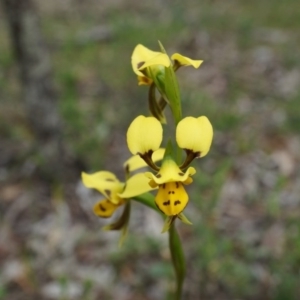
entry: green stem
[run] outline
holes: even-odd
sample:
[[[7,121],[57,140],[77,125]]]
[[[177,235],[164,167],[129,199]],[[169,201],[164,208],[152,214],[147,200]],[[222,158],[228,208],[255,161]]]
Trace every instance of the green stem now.
[[[180,238],[174,224],[175,222],[171,225],[171,227],[169,231],[169,244],[172,260],[176,275],[176,287],[175,300],[181,300],[182,292],[183,285],[186,271],[186,268],[184,255]]]
[[[173,222],[170,227],[169,232],[169,246],[176,277],[176,291],[174,300],[181,300],[182,291],[186,270],[185,260],[182,246],[180,238],[177,231],[175,227],[175,222]],[[153,197],[153,195],[149,193],[146,193],[141,195],[133,197],[133,199],[151,208],[157,212],[163,217],[166,217],[160,211],[155,204]]]

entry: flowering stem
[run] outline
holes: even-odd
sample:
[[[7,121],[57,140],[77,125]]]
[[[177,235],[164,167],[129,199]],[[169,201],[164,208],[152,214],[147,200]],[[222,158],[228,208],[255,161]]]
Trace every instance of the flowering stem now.
[[[180,238],[173,222],[170,227],[169,232],[169,246],[176,277],[176,291],[174,300],[181,300],[182,289],[186,271],[185,259]],[[153,195],[149,193],[146,193],[141,195],[133,197],[133,199],[151,208],[157,212],[163,217],[164,216],[157,207],[154,202]]]
[[[181,242],[177,231],[175,227],[175,221],[171,226],[169,232],[169,244],[172,260],[176,275],[176,287],[175,300],[179,300],[181,299],[183,283],[184,281],[186,271],[185,260]]]

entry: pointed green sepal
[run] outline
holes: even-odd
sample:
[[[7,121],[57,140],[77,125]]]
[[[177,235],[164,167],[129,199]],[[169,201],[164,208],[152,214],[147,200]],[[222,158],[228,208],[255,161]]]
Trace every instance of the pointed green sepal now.
[[[174,216],[168,216],[165,220],[163,228],[161,233],[165,233],[165,232],[169,231],[169,230],[171,227],[177,216],[176,215]]]
[[[167,145],[162,162],[162,165],[164,161],[170,159],[174,161],[178,164],[180,164],[182,155],[182,152],[180,148],[176,147],[176,149],[175,150],[171,139],[169,139]]]
[[[121,248],[127,236],[128,230],[128,222],[125,224],[124,225],[121,230],[121,235],[118,243],[118,247]]]
[[[176,161],[176,160],[173,144],[171,139],[169,139],[166,147],[163,159],[163,161],[171,158],[172,160]]]
[[[158,43],[160,47],[161,52],[165,54],[167,54],[167,53],[161,42],[158,40]]]
[[[183,213],[179,213],[181,214],[178,214],[178,218],[184,223],[188,225],[193,225]]]
[[[179,88],[177,79],[172,65],[168,66],[170,67],[165,67],[164,82],[164,92],[169,103],[175,120],[175,123],[178,124],[182,118],[181,103]],[[162,44],[158,41],[160,47],[162,52],[166,54],[166,52]]]

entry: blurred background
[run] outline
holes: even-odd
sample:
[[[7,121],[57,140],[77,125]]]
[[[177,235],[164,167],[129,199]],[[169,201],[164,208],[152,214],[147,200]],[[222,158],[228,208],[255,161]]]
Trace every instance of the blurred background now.
[[[261,0],[245,1],[231,0],[195,1],[76,0],[28,1],[2,0],[0,13],[0,299],[11,300],[40,299],[44,300],[59,299],[148,300],[171,299],[175,281],[168,248],[167,234],[160,234],[163,220],[151,211],[134,202],[128,238],[122,248],[118,248],[119,232],[101,232],[101,227],[110,221],[95,218],[90,209],[100,195],[83,187],[80,181],[80,171],[91,172],[106,169],[114,172],[123,180],[122,164],[129,156],[124,135],[134,115],[147,113],[147,88],[138,86],[130,62],[131,53],[138,42],[158,52],[158,39],[162,42],[170,55],[175,52],[204,61],[199,70],[182,67],[178,72],[184,115],[206,115],[212,122],[215,134],[211,151],[206,157],[194,162],[197,172],[193,185],[189,187],[190,201],[185,211],[194,226],[178,224],[187,260],[187,273],[183,299],[207,299],[228,300],[249,299],[300,300],[300,138],[300,5],[298,0]]]

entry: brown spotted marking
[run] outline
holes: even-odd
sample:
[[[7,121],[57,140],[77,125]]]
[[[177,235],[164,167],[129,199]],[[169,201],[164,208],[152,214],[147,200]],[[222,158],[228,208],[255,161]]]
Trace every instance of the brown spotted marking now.
[[[111,191],[106,189],[105,191],[104,189],[104,191],[108,197],[109,198],[111,194]]]
[[[115,182],[115,179],[109,178],[104,179],[109,182]]]
[[[137,67],[138,69],[143,66],[145,62],[144,61],[139,63],[138,62]]]
[[[105,212],[106,210],[106,208],[101,204],[99,204],[99,207],[101,211]]]
[[[166,205],[170,205],[170,200],[163,202],[163,205],[168,206]]]

